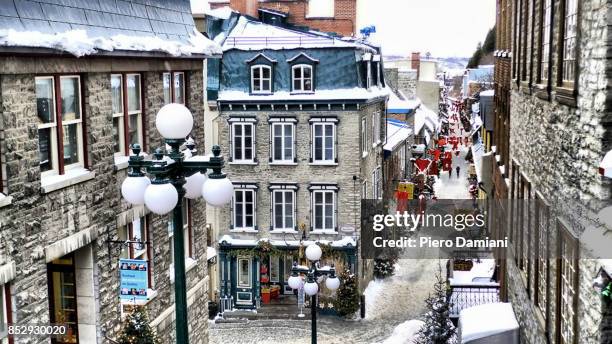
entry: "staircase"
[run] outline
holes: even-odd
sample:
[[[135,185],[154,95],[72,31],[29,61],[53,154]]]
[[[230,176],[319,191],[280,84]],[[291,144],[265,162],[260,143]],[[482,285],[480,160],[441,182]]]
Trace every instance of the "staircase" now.
[[[215,320],[216,323],[245,323],[251,320],[260,320],[264,319],[269,320],[277,319],[306,320],[310,320],[310,309],[305,307],[301,310],[305,317],[298,317],[299,311],[297,304],[297,298],[292,295],[283,295],[279,299],[273,300],[268,304],[263,304],[256,310],[243,310],[239,309],[224,312],[224,318]]]

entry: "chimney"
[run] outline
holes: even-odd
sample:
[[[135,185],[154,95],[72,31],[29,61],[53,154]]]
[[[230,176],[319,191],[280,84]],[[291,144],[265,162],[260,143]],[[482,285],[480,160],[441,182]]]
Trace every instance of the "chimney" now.
[[[420,60],[420,52],[412,52],[411,57],[411,69],[413,69],[417,71],[417,80],[419,80]]]
[[[230,7],[235,10],[241,13],[242,14],[248,15],[253,17],[257,17],[258,1],[259,0],[230,0]]]

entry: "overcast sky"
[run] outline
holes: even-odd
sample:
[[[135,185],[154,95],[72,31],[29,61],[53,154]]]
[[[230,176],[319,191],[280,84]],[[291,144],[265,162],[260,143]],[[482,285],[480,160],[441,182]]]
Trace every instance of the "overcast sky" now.
[[[409,55],[411,51],[430,52],[435,57],[442,57],[455,56],[468,57],[472,55],[478,42],[483,42],[487,32],[495,23],[495,0],[363,0],[364,8],[360,8],[360,27],[371,25],[375,25],[377,32],[371,39],[382,46],[384,55]],[[191,0],[193,6],[207,6],[207,0]]]

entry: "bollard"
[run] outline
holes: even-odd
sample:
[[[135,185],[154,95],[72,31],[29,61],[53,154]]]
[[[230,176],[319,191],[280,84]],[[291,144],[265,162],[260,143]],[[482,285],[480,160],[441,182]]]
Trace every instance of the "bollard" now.
[[[365,318],[365,311],[366,313],[365,304],[365,295],[360,295],[360,315],[362,319]]]

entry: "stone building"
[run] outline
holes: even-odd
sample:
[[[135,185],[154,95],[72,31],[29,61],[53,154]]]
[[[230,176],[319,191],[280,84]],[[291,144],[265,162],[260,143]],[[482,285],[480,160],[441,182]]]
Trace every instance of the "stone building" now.
[[[188,1],[140,2],[120,2],[101,0],[94,2],[75,2],[69,7],[53,1],[4,1],[0,6],[0,167],[0,343],[40,343],[41,337],[7,337],[6,324],[66,324],[69,331],[54,342],[73,343],[110,343],[118,337],[122,318],[135,302],[119,300],[119,257],[141,259],[148,263],[147,299],[136,303],[145,306],[153,326],[165,343],[174,342],[174,301],[172,243],[168,217],[154,215],[142,206],[132,207],[121,198],[120,185],[126,177],[129,146],[139,142],[147,153],[163,145],[155,126],[155,114],[167,102],[183,103],[193,112],[195,125],[193,135],[197,142],[203,142],[203,59],[221,53],[220,48],[195,31]],[[202,200],[188,202],[185,208],[186,255],[190,334],[192,343],[208,343],[205,206]],[[122,245],[109,242],[142,241],[143,245]]]
[[[356,25],[357,17],[357,0],[298,0],[294,1],[274,0],[213,0],[209,2],[212,9],[228,6],[234,10],[244,14],[264,20],[267,14],[282,15],[282,22],[302,27],[306,27],[324,32],[334,32],[343,36],[353,36],[357,34],[359,29]]]
[[[610,55],[608,2],[595,0],[575,1],[571,0],[509,1],[500,0],[497,4],[497,44],[495,82],[496,123],[493,135],[497,157],[493,170],[495,202],[496,234],[509,237],[511,247],[506,256],[497,256],[502,284],[502,298],[512,302],[521,330],[521,343],[610,343],[610,303],[593,286],[593,280],[600,273],[610,279],[603,266],[608,266],[612,244],[611,231],[599,220],[609,216],[610,181],[598,173],[598,163],[611,146],[609,71],[611,66],[606,56]]]
[[[382,198],[382,149],[385,127],[384,123],[385,105],[388,94],[384,85],[379,52],[373,47],[351,40],[340,40],[331,36],[266,24],[235,14],[229,20],[235,24],[225,33],[208,33],[212,36],[226,35],[223,45],[224,55],[218,70],[209,68],[209,78],[220,78],[217,103],[207,116],[214,119],[218,140],[228,161],[227,170],[236,186],[232,207],[220,211],[213,226],[218,234],[219,255],[217,268],[220,274],[219,297],[237,308],[265,307],[270,293],[273,298],[293,293],[287,282],[293,261],[304,262],[303,247],[314,240],[325,247],[323,265],[335,264],[339,271],[346,269],[358,274],[362,291],[371,277],[371,263],[358,255],[362,198]],[[273,45],[276,37],[284,37],[283,49],[275,49]],[[258,43],[250,41],[254,32],[265,32]],[[208,92],[209,105],[216,92]]]

